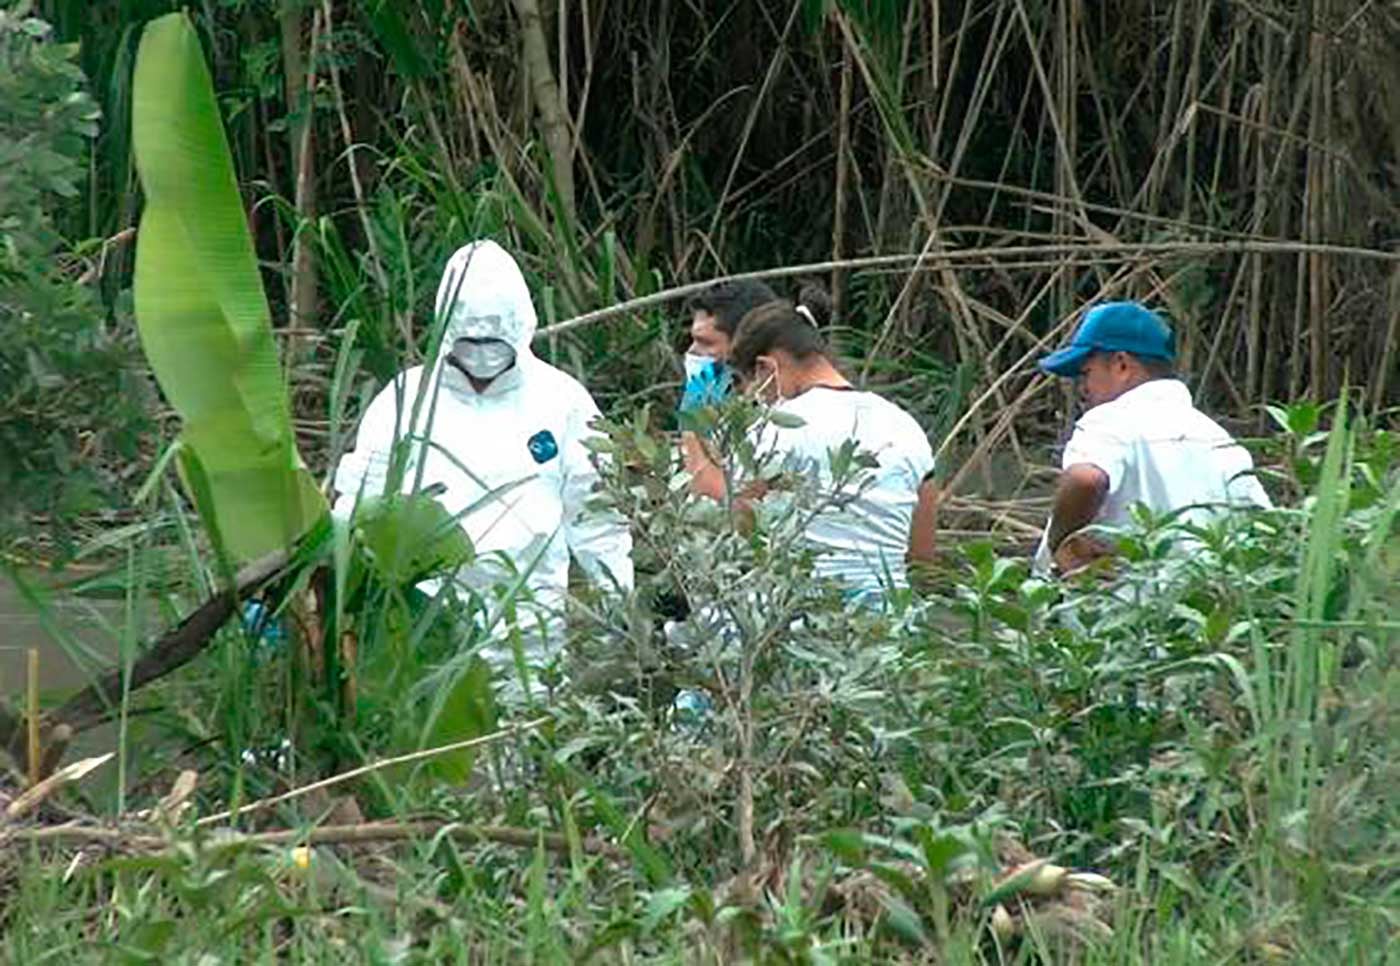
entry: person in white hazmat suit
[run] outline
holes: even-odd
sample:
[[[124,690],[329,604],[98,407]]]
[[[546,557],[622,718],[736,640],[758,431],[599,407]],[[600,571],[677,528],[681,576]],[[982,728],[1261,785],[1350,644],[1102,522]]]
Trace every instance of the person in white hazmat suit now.
[[[627,591],[632,585],[631,539],[624,519],[585,506],[599,476],[585,442],[599,410],[588,391],[571,376],[534,356],[530,345],[538,323],[527,285],[514,259],[496,243],[485,239],[461,247],[447,263],[436,297],[436,319],[447,321],[434,364],[404,370],[376,395],[360,421],[353,449],[341,459],[334,477],[336,517],[349,518],[358,499],[384,493],[394,444],[407,436],[416,398],[423,393],[403,475],[402,492],[430,492],[461,524],[476,552],[476,559],[456,577],[460,585],[489,599],[524,574],[525,594],[508,608],[480,653],[499,670],[514,667],[510,631],[519,630],[529,663],[544,665],[557,655],[563,636],[562,614],[571,552],[593,580]],[[435,594],[439,588],[428,581],[420,589]]]

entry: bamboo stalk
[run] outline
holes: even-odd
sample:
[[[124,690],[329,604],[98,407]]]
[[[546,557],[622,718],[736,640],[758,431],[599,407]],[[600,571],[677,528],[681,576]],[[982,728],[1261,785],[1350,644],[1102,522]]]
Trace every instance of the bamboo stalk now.
[[[36,786],[42,777],[39,709],[39,680],[40,658],[38,648],[29,648],[27,654],[27,669],[26,690],[27,766],[29,787]]]
[[[1066,199],[1080,194],[1076,180],[1077,92],[1077,23],[1079,16],[1077,0],[1059,0],[1055,16],[1056,78],[1052,108],[1055,113],[1055,130],[1061,149],[1055,152],[1055,192]],[[1061,272],[1056,310],[1060,314],[1068,312],[1072,304],[1075,285],[1074,273],[1071,269]],[[1055,208],[1055,230],[1067,234],[1073,230],[1074,217],[1066,204]]]
[[[1176,143],[1178,127],[1176,119],[1181,105],[1176,95],[1178,78],[1181,72],[1182,48],[1181,38],[1185,29],[1186,0],[1178,0],[1172,4],[1173,20],[1170,40],[1168,45],[1169,55],[1168,77],[1162,90],[1163,94],[1157,128],[1157,157],[1165,161],[1159,168],[1155,160],[1153,166],[1156,177],[1148,178],[1148,210],[1155,215],[1159,210],[1160,194],[1167,173],[1170,169],[1169,160]]]
[[[1245,397],[1254,400],[1260,387],[1268,383],[1262,370],[1264,363],[1262,353],[1264,326],[1264,275],[1265,261],[1262,255],[1256,254],[1249,257],[1250,273],[1250,292],[1245,334],[1246,354]],[[1268,168],[1262,135],[1256,133],[1253,140],[1254,168],[1251,226],[1255,234],[1262,233],[1269,210],[1268,201]],[[1274,47],[1273,35],[1267,29],[1263,34],[1262,54],[1265,79],[1258,83],[1253,112],[1262,123],[1268,120],[1271,101],[1268,80]],[[1250,146],[1243,131],[1241,135],[1242,148]]]
[[[1182,220],[1190,222],[1195,190],[1196,159],[1199,127],[1195,120],[1201,90],[1200,79],[1202,48],[1208,28],[1208,20],[1199,0],[1193,0],[1192,13],[1193,37],[1186,76],[1183,102],[1189,111],[1191,119],[1185,134],[1186,142],[1184,176],[1182,180]]]
[[[831,250],[833,262],[843,259],[843,240],[845,232],[845,211],[846,207],[847,175],[850,159],[850,120],[853,80],[852,58],[849,44],[842,33],[842,57],[837,125],[837,148],[835,162],[835,201],[833,215]],[[844,318],[843,309],[845,298],[845,272],[838,268],[832,270],[830,282],[834,315],[836,319]]]
[[[1313,398],[1320,400],[1327,398],[1330,388],[1326,325],[1330,298],[1328,263],[1316,252],[1308,254],[1310,389]],[[1310,57],[1316,66],[1313,72],[1313,100],[1310,114],[1309,141],[1312,146],[1326,142],[1330,132],[1330,93],[1331,79],[1329,45],[1323,33],[1328,9],[1327,0],[1315,0],[1314,21],[1316,30],[1310,39]],[[1307,157],[1307,177],[1308,183],[1306,229],[1311,241],[1320,241],[1329,237],[1327,212],[1331,193],[1330,163],[1324,152],[1310,146]]]
[[[682,285],[575,316],[537,330],[536,338],[555,335],[597,322],[676,301],[701,291],[718,281],[785,278],[814,274],[826,274],[835,269],[907,268],[917,263],[919,271],[941,270],[981,259],[1047,256],[1060,254],[1117,255],[1127,260],[1131,257],[1246,254],[1304,254],[1312,252],[1392,263],[1400,262],[1400,253],[1363,247],[1290,240],[1231,239],[1214,242],[1144,242],[1087,240],[1083,242],[1026,246],[997,246],[946,250],[936,253],[906,253],[792,265],[733,274]]]
[[[554,71],[550,63],[542,16],[537,0],[514,0],[514,5],[521,22],[523,57],[542,134],[548,148],[554,184],[565,220],[571,227],[575,221],[575,192],[573,170],[572,140],[569,133],[566,108]]]
[[[314,325],[317,314],[317,268],[306,232],[315,217],[316,195],[313,100],[317,75],[315,57],[305,58],[302,46],[302,9],[300,4],[285,4],[279,15],[287,114],[296,116],[294,122],[288,125],[288,138],[292,163],[294,204],[296,213],[291,255],[291,280],[288,301],[288,324],[301,327]],[[307,49],[313,52],[317,49],[321,21],[319,10],[312,9],[311,34]],[[293,336],[287,346],[289,358],[295,361],[300,354],[301,341]]]

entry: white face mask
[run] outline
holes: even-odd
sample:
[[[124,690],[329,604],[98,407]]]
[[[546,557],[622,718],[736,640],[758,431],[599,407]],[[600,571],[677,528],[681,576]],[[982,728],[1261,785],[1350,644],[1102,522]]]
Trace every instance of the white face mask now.
[[[711,365],[718,366],[722,364],[713,357],[690,352],[686,352],[684,356],[684,370],[687,381],[694,378]]]
[[[450,356],[450,360],[472,377],[481,380],[494,379],[512,367],[516,361],[516,350],[504,340],[494,338],[477,340],[464,338],[455,341]]]

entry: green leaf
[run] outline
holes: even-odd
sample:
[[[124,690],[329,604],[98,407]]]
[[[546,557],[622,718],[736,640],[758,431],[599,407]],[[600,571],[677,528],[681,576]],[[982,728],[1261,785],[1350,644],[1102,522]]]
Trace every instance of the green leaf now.
[[[805,425],[805,420],[795,414],[775,411],[768,414],[768,421],[773,425],[780,428],[789,429],[793,429],[800,428]]]
[[[432,497],[424,492],[404,496],[366,497],[359,502],[355,517],[356,530],[373,566],[382,578],[391,583],[411,583],[429,574],[450,572],[469,562],[474,554],[469,539],[457,521]]]
[[[865,859],[866,845],[865,836],[860,831],[852,829],[836,829],[824,833],[821,837],[822,843],[841,860],[851,865],[861,865]]]
[[[170,919],[157,919],[141,923],[132,930],[129,937],[124,936],[122,945],[131,953],[140,958],[160,956],[175,930],[176,923]]]
[[[929,945],[931,939],[923,924],[922,919],[915,910],[902,900],[892,896],[886,896],[880,899],[886,914],[885,923],[894,933],[907,942],[918,946]]]
[[[939,879],[944,878],[952,862],[959,857],[971,850],[971,844],[952,833],[937,834],[925,825],[914,830],[914,836],[920,845],[924,855],[926,872],[932,877]]]
[[[885,863],[873,862],[867,865],[868,870],[887,885],[898,892],[905,900],[911,903],[917,903],[923,899],[923,891],[915,880],[903,868]]]
[[[292,544],[327,508],[296,449],[285,387],[255,256],[210,78],[196,31],[182,13],[151,20],[142,35],[133,82],[132,138],[147,205],[138,232],[134,282],[135,307],[142,345],[163,391],[183,420],[182,442],[195,454],[207,487],[209,499],[197,501],[207,528],[222,535],[232,556],[243,561]]]
[[[654,932],[659,925],[676,911],[686,905],[691,899],[692,892],[689,886],[679,886],[660,890],[654,893],[648,902],[643,919],[643,933],[648,935]]]
[[[491,690],[491,669],[484,660],[474,656],[467,667],[448,690],[437,699],[429,716],[422,743],[423,748],[435,747],[477,737],[494,730],[496,717]],[[436,757],[430,762],[430,770],[440,778],[458,784],[465,784],[471,774],[475,758],[475,749],[467,748]]]
[[[397,70],[403,78],[412,79],[427,76],[431,71],[431,66],[421,53],[397,3],[390,0],[381,0],[368,6],[367,12],[371,27],[382,45],[390,54]]]

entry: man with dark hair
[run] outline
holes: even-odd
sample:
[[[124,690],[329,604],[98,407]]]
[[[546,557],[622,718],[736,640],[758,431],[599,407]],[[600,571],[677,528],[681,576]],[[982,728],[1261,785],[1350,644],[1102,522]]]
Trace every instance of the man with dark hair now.
[[[767,284],[754,278],[718,281],[687,301],[686,309],[691,315],[689,355],[716,359],[722,361],[727,360],[732,339],[740,321],[751,310],[761,305],[777,300],[778,296]]]
[[[678,410],[682,417],[704,406],[720,402],[727,393],[732,379],[727,364],[734,334],[740,322],[752,309],[777,300],[777,296],[768,285],[752,278],[717,281],[687,301],[686,308],[691,316],[691,343],[684,356],[685,384]],[[693,472],[705,463],[703,448],[693,432],[682,431],[682,452],[686,467]]]
[[[1130,522],[1129,508],[1141,502],[1157,515],[1182,511],[1188,519],[1200,521],[1224,507],[1272,505],[1255,475],[1251,456],[1222,427],[1194,407],[1188,388],[1174,375],[1174,334],[1162,318],[1137,302],[1107,302],[1088,309],[1069,344],[1040,361],[1042,371],[1075,380],[1086,410],[1065,448],[1050,519],[1036,555],[1037,567],[1045,572],[1053,562],[1062,572],[1074,571],[1107,552],[1105,545],[1078,532],[1092,524],[1122,525]]]

